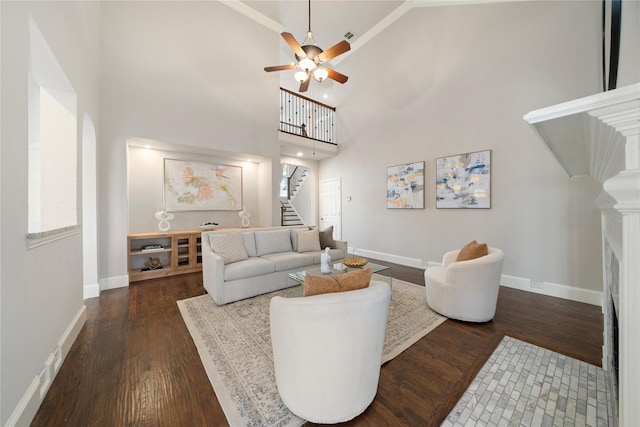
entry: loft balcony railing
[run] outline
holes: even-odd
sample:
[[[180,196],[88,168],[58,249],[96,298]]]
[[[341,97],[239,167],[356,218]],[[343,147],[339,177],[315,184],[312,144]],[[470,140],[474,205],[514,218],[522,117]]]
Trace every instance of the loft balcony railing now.
[[[280,89],[280,131],[336,145],[334,122],[335,107],[326,105],[283,88]]]

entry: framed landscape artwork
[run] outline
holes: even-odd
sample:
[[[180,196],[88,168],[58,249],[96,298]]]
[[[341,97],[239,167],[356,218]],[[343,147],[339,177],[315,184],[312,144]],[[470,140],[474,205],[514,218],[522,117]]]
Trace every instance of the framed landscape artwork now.
[[[420,209],[424,208],[424,181],[425,161],[387,167],[387,208],[396,209]]]
[[[479,209],[491,207],[491,150],[487,150],[448,157],[438,158],[436,162],[436,208],[474,208]]]
[[[166,211],[203,211],[207,210],[238,211],[242,210],[242,168],[237,166],[221,165],[202,162],[187,161],[170,159],[164,159],[164,202]]]

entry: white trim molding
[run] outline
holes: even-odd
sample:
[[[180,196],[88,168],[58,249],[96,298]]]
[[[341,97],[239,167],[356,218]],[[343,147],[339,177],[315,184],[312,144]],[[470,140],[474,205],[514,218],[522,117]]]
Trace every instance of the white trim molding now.
[[[26,236],[26,244],[28,249],[32,249],[40,246],[78,234],[81,232],[81,225],[75,225],[67,227],[42,232],[32,233],[28,233]]]
[[[412,258],[401,256],[380,252],[363,249],[349,247],[348,252],[359,256],[366,257],[408,266],[419,268],[425,268],[425,266],[420,259]]]
[[[101,292],[107,290],[120,288],[129,286],[129,279],[128,275],[124,275],[120,276],[117,276],[105,278],[99,280],[99,288]]]
[[[100,285],[97,283],[93,284],[85,285],[83,287],[83,299],[95,298],[100,296]]]
[[[50,354],[44,362],[44,366],[40,374],[35,377],[23,395],[18,404],[6,422],[4,427],[24,426],[28,426],[33,419],[44,398],[68,353],[85,323],[87,318],[86,306],[82,305],[58,341],[54,352]]]
[[[280,33],[284,30],[284,26],[247,5],[243,2],[239,0],[219,0],[219,2],[235,10],[245,16],[249,18],[271,30],[275,32]]]
[[[564,299],[598,306],[602,306],[602,292],[565,285],[546,281],[538,282],[540,287],[534,287],[532,280],[515,276],[506,275],[502,275],[501,282],[501,286],[517,289],[525,291]]]

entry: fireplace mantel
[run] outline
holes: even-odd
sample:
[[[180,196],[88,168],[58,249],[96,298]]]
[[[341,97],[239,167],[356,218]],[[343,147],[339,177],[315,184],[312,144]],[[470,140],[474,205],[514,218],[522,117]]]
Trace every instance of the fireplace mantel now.
[[[603,243],[603,253],[612,248],[617,261],[608,266],[610,257],[604,256],[604,273],[614,268],[619,269],[618,295],[613,295],[605,277],[604,298],[616,299],[618,325],[619,357],[618,409],[616,417],[620,426],[640,426],[640,341],[637,337],[637,330],[640,326],[640,83],[530,112],[524,118],[550,149],[569,176],[591,176],[603,184],[603,192],[597,200],[602,211]],[[603,351],[603,367],[606,371],[612,365],[607,347],[612,345],[613,339],[607,335],[607,311],[614,310],[613,305],[603,300],[603,308],[605,312],[605,347]]]

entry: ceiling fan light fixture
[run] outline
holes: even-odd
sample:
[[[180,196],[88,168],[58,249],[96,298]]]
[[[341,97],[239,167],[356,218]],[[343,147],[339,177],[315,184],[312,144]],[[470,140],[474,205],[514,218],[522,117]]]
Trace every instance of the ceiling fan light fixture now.
[[[340,83],[345,83],[348,79],[348,77],[330,68],[323,66],[330,60],[350,50],[350,44],[345,39],[325,50],[323,50],[316,42],[311,31],[311,0],[308,0],[309,24],[307,36],[301,46],[292,34],[287,32],[281,32],[281,36],[293,51],[297,63],[286,65],[272,66],[263,68],[267,72],[298,69],[294,77],[300,84],[299,92],[306,92],[308,89],[312,73],[315,80],[321,82],[328,78]]]
[[[316,65],[315,61],[312,60],[307,57],[305,57],[300,60],[298,64],[303,71],[307,72],[314,69]]]
[[[300,83],[302,83],[307,80],[308,75],[307,74],[305,71],[299,71],[295,73],[294,78]]]
[[[319,67],[314,70],[313,75],[316,80],[320,82],[327,78],[328,74],[328,71],[323,67]]]

